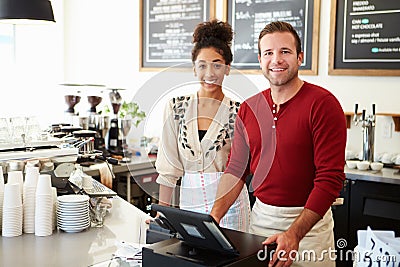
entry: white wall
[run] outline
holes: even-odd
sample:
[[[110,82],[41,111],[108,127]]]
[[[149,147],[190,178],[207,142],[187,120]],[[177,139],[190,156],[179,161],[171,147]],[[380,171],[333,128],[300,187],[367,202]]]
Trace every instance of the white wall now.
[[[65,16],[65,81],[83,81],[93,83],[103,83],[110,86],[116,86],[129,89],[123,94],[125,98],[129,99],[135,96],[137,92],[146,91],[149,99],[158,99],[158,94],[168,90],[167,85],[160,81],[151,83],[152,79],[157,80],[162,74],[151,72],[139,72],[139,22],[140,18],[139,1],[133,0],[64,0]],[[398,103],[400,95],[400,77],[380,77],[328,76],[328,67],[329,36],[330,18],[330,0],[321,0],[320,38],[318,72],[318,76],[301,76],[304,80],[324,86],[332,92],[340,101],[344,110],[348,112],[353,111],[355,103],[360,103],[360,109],[366,108],[369,114],[371,110],[371,104],[375,102],[377,112],[400,113],[400,107]],[[390,117],[379,117],[377,121],[376,138],[376,152],[400,152],[400,133],[392,131],[392,136],[389,140],[382,138],[382,124],[393,123]],[[248,75],[244,78],[239,75],[231,75],[229,83],[234,85],[242,90],[241,95],[251,94],[255,91],[247,88],[251,85],[263,90],[268,86],[266,80],[260,75]],[[352,126],[348,133],[348,148],[357,151],[361,150],[361,127]],[[222,0],[217,0],[217,15],[222,18]],[[177,79],[178,75],[191,75],[190,73],[182,74],[176,72],[169,74],[172,80]],[[144,103],[143,107],[146,111],[150,111],[151,105]],[[146,98],[137,100],[146,102]],[[160,125],[156,125],[155,129],[160,129]]]
[[[63,102],[62,96],[56,86],[63,78],[64,68],[63,57],[63,4],[62,0],[52,0],[54,13],[57,23],[53,23],[40,25],[15,25],[15,51],[14,62],[0,68],[0,88],[1,92],[0,103],[0,117],[31,116],[36,116],[42,118],[46,122],[55,121],[59,118],[58,113],[62,116],[63,107],[57,101]]]

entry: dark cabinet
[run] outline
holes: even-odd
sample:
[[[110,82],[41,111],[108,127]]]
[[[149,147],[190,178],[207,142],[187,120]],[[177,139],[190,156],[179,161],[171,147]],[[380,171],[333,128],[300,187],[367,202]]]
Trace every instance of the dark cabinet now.
[[[349,223],[349,243],[351,247],[357,246],[357,230],[366,230],[368,225],[373,230],[390,230],[395,231],[396,236],[400,236],[400,185],[355,180],[351,182],[350,206]]]
[[[347,243],[349,239],[349,224],[350,202],[350,180],[345,180],[344,184],[339,197],[344,199],[343,205],[332,206],[332,210],[334,221],[335,248],[337,253],[336,254],[337,257],[336,264],[337,267],[348,267],[352,266],[352,259],[350,258],[343,257],[346,253],[348,249],[348,245],[344,245],[340,240],[345,240]]]
[[[400,236],[400,185],[385,183],[360,180],[346,180],[341,195],[344,199],[344,204],[340,206],[336,206],[332,207],[335,225],[334,231],[335,235],[337,254],[338,258],[337,263],[337,267],[352,266],[351,259],[345,259],[350,257],[343,256],[349,251],[353,251],[358,242],[357,239],[357,230],[366,230],[369,225],[372,230],[388,230],[395,231],[396,236]],[[345,240],[347,246],[341,247],[337,247],[339,239]]]

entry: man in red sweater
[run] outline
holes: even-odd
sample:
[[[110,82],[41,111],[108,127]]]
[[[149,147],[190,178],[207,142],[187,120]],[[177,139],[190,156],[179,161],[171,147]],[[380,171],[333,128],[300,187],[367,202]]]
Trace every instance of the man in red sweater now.
[[[246,100],[241,106],[237,116],[235,127],[235,136],[232,146],[229,164],[219,184],[217,198],[210,215],[219,221],[237,197],[244,182],[241,178],[248,167],[253,175],[252,185],[256,199],[252,212],[250,229],[252,233],[269,237],[262,244],[277,243],[277,251],[270,262],[270,266],[335,266],[335,262],[332,213],[330,207],[340,192],[345,176],[344,172],[345,158],[346,132],[345,116],[337,99],[328,91],[320,87],[301,80],[298,76],[298,69],[302,62],[303,56],[299,35],[290,24],[283,22],[271,22],[261,32],[259,38],[259,60],[263,75],[270,81],[270,88]]]

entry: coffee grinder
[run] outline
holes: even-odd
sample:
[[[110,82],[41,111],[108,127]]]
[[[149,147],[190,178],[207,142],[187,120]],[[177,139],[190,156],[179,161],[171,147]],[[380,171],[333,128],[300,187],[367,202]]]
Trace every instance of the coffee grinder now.
[[[97,106],[101,103],[102,99],[103,91],[105,87],[104,85],[90,84],[86,84],[85,88],[87,92],[87,98],[90,108],[88,111],[88,129],[96,132],[94,139],[94,149],[99,151],[106,152],[105,137],[107,132],[109,128],[109,117],[101,115],[97,110]]]
[[[107,148],[110,153],[115,155],[119,155],[123,156],[122,137],[122,133],[121,133],[119,128],[118,113],[122,103],[122,98],[119,92],[121,90],[125,90],[123,89],[110,88],[111,92],[109,94],[114,116],[111,120],[110,122],[110,126],[108,136],[108,146]]]
[[[105,86],[104,85],[92,84],[86,84],[85,87],[88,102],[90,106],[90,109],[88,110],[89,114],[98,114],[96,107],[101,103],[102,99],[103,92],[105,88]]]
[[[64,111],[65,118],[63,124],[72,125],[73,125],[74,121],[78,118],[78,112],[76,112],[75,107],[80,101],[81,99],[81,95],[82,85],[80,84],[74,84],[66,83],[64,84],[60,84],[60,86],[62,86],[64,93],[64,98],[65,102],[68,107],[68,109]]]

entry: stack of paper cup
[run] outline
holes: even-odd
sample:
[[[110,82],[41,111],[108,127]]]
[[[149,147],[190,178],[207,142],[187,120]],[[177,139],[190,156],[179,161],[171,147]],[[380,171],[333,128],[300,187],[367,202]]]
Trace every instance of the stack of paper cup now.
[[[57,219],[56,215],[57,207],[57,189],[56,187],[52,187],[52,193],[53,199],[52,197],[53,202],[53,206],[52,219],[52,230],[55,230],[57,225]]]
[[[39,175],[36,190],[35,213],[35,235],[40,236],[47,236],[52,234],[53,206],[53,196],[51,184],[51,176],[46,174]]]
[[[2,225],[2,221],[3,207],[4,189],[4,180],[3,169],[1,165],[0,167],[0,231],[1,233]]]
[[[23,229],[24,233],[35,233],[35,210],[36,188],[37,182],[39,175],[39,168],[30,166],[31,167],[26,167],[25,179],[23,189]]]
[[[18,236],[22,234],[22,211],[23,213],[22,204],[22,200],[20,192],[20,188],[19,184],[13,183],[14,184],[7,183],[4,187],[3,211],[2,226],[2,235],[6,237],[11,237]]]
[[[20,188],[20,193],[22,198],[23,192],[23,172],[19,170],[15,171],[12,171],[8,172],[8,176],[7,183],[11,184],[15,184],[13,183],[19,184]]]

